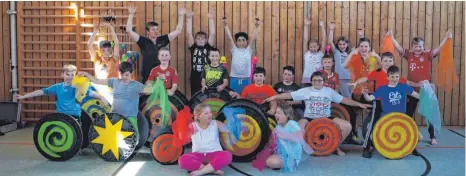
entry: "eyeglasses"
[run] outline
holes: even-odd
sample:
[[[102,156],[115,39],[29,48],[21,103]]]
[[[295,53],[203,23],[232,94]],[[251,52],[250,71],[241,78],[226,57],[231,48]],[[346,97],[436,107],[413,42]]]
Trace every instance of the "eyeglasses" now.
[[[323,82],[323,80],[321,79],[317,80],[312,80],[312,82]]]

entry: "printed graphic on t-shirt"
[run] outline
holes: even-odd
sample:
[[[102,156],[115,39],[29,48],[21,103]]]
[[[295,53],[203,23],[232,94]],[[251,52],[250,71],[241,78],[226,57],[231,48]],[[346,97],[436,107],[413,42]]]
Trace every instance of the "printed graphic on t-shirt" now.
[[[389,101],[392,105],[396,105],[400,104],[401,97],[402,97],[400,93],[397,91],[393,92],[390,92],[389,95]]]
[[[320,96],[311,96],[309,100],[307,101],[311,103],[306,103],[306,105],[309,110],[309,112],[312,117],[327,117],[328,114],[331,114],[330,109],[331,105],[331,101],[329,98]]]
[[[206,84],[208,85],[212,85],[216,82],[221,79],[222,73],[222,71],[220,70],[208,70],[210,71],[206,72]]]
[[[208,51],[207,48],[201,48],[203,49],[197,48],[195,48],[193,54],[192,60],[193,66],[193,70],[198,71],[196,72],[201,72],[204,66],[207,62],[207,55]]]
[[[418,69],[422,69],[425,67],[423,65],[419,66],[415,63],[410,63],[410,66],[409,67],[411,71],[414,71]],[[422,63],[424,61],[422,57],[420,59]]]

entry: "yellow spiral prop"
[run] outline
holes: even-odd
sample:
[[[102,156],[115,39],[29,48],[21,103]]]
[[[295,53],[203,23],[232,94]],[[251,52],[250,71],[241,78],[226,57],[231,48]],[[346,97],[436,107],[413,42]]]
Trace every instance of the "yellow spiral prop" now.
[[[373,142],[375,147],[380,154],[385,157],[391,159],[400,159],[410,154],[415,148],[418,142],[419,136],[418,128],[414,120],[410,117],[405,114],[399,113],[391,113],[386,115],[379,120],[374,127],[373,136]]]
[[[245,117],[242,116],[238,118],[240,118],[242,122],[242,127],[246,126],[248,130],[241,133],[240,139],[236,144],[231,146],[232,147],[227,148],[233,155],[238,156],[244,156],[250,154],[254,151],[256,150],[260,143],[262,135],[261,129],[258,124],[254,118],[248,115],[245,115]],[[222,141],[221,139],[222,146],[226,146],[225,141],[229,140],[228,134],[222,133]],[[226,119],[225,122],[223,123],[226,123]]]

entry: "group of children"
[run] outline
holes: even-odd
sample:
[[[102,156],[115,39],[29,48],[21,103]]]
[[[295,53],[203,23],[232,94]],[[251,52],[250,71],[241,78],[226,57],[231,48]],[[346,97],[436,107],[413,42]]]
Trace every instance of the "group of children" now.
[[[92,46],[96,35],[95,30],[89,41],[89,50],[92,59],[100,66],[96,71],[104,69],[108,74],[96,78],[85,72],[77,72],[78,75],[87,77],[94,83],[113,87],[113,102],[112,111],[124,116],[137,128],[137,118],[139,94],[150,94],[152,81],[162,79],[168,95],[173,95],[178,86],[177,70],[169,66],[171,55],[166,46],[181,33],[185,13],[187,17],[187,34],[192,63],[191,72],[191,92],[203,91],[208,88],[214,88],[221,91],[228,87],[233,90],[229,92],[232,97],[249,99],[259,104],[270,102],[269,115],[274,115],[279,126],[272,133],[279,141],[273,155],[267,159],[267,166],[274,168],[284,168],[288,171],[294,170],[297,165],[285,166],[289,155],[278,149],[286,145],[299,146],[299,151],[308,149],[299,143],[305,126],[314,119],[325,118],[333,120],[341,129],[343,138],[349,137],[350,143],[361,144],[357,141],[356,108],[370,108],[369,102],[376,100],[379,108],[374,109],[378,118],[391,112],[401,112],[413,116],[416,108],[419,96],[412,87],[419,88],[419,82],[430,79],[431,63],[447,39],[452,37],[449,32],[438,48],[430,51],[425,51],[423,38],[414,38],[411,44],[412,50],[403,49],[395,40],[392,33],[387,33],[397,49],[409,63],[408,79],[401,78],[399,68],[394,65],[394,54],[386,51],[380,56],[371,50],[371,43],[362,30],[358,30],[359,38],[357,49],[351,50],[347,37],[340,37],[333,44],[334,21],[329,24],[329,33],[327,41],[325,24],[320,21],[323,37],[322,43],[308,37],[310,18],[304,20],[304,53],[303,58],[304,70],[300,86],[293,81],[295,70],[292,66],[283,66],[283,81],[272,86],[264,84],[266,71],[263,67],[255,67],[253,75],[253,84],[251,84],[251,61],[254,51],[254,41],[258,34],[260,20],[256,18],[254,32],[250,40],[246,32],[237,32],[233,38],[224,17],[223,22],[227,41],[231,42],[232,62],[230,75],[225,67],[220,64],[220,51],[212,46],[215,28],[212,14],[208,14],[210,33],[198,32],[192,37],[192,12],[188,12],[184,9],[179,9],[179,18],[176,30],[166,35],[159,36],[158,24],[154,22],[147,23],[146,28],[149,37],[140,36],[132,30],[132,21],[136,8],[130,6],[127,27],[128,34],[140,47],[143,56],[142,73],[142,83],[132,80],[133,65],[127,62],[117,63],[118,59],[118,40],[114,34],[114,44],[106,41],[99,43],[100,55],[96,54]],[[191,138],[193,143],[193,153],[183,155],[179,160],[180,167],[190,171],[192,176],[213,173],[222,174],[221,169],[231,162],[231,153],[222,150],[219,141],[219,132],[229,132],[222,123],[214,120],[207,104],[199,104],[194,110],[194,125],[197,130]],[[63,71],[64,82],[23,95],[18,95],[14,98],[21,99],[44,95],[57,95],[56,111],[80,118],[81,109],[75,98],[76,89],[70,85],[77,71],[75,66],[65,65]],[[331,116],[331,102],[344,104],[350,114],[350,122]],[[286,113],[283,106],[276,100],[284,100],[302,117],[297,122],[290,119],[291,115]],[[364,149],[363,157],[371,158],[370,145]],[[431,143],[436,144],[433,128],[429,128]],[[329,43],[333,56],[325,52],[325,47]],[[92,97],[106,100],[94,92],[89,92]],[[299,161],[306,155],[300,155],[292,159]],[[346,155],[341,149],[337,149],[336,154]],[[114,71],[119,70],[118,76]]]

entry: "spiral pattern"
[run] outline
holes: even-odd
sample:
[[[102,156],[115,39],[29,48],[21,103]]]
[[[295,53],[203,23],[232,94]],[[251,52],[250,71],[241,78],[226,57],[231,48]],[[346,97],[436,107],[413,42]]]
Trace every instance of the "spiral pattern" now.
[[[41,154],[48,159],[54,161],[64,161],[69,159],[73,157],[79,150],[82,144],[82,132],[77,121],[73,117],[63,114],[54,113],[43,117],[35,127],[34,132],[34,142],[36,147]]]
[[[400,159],[410,154],[415,148],[418,142],[419,136],[418,128],[414,120],[405,114],[399,113],[391,113],[386,115],[379,120],[374,127],[373,136],[373,142],[375,147],[380,154],[385,157],[391,159]]]
[[[181,156],[182,155],[184,150],[183,147],[176,147],[172,145],[173,143],[173,134],[166,133],[164,134],[159,135],[161,136],[156,137],[152,144],[151,149],[151,153],[155,160],[160,163],[165,165],[170,164],[176,164],[178,160]]]
[[[333,103],[331,105],[331,115],[332,117],[336,117],[347,121],[350,121],[350,116],[347,110],[346,109],[346,108],[339,104]]]
[[[245,117],[238,117],[241,119],[243,128],[247,126],[247,131],[243,131],[238,142],[230,147],[226,148],[235,156],[244,156],[253,153],[258,147],[260,143],[262,135],[262,133],[259,125],[254,118],[248,115],[245,115]],[[222,133],[221,142],[222,146],[226,146],[226,145],[225,141],[229,140],[229,138],[228,134]],[[223,122],[226,123],[226,120]]]
[[[207,98],[209,99],[205,99],[202,103],[208,104],[210,107],[212,114],[214,117],[217,116],[218,113],[220,109],[225,103],[226,102],[221,99],[217,98]]]
[[[100,100],[88,96],[84,98],[81,103],[81,108],[92,120],[97,117],[110,112],[111,111],[111,107],[107,106],[105,106],[103,102]]]
[[[324,156],[332,154],[339,146],[340,142],[342,138],[340,129],[337,124],[327,118],[319,118],[313,120],[309,123],[307,125],[305,129],[304,139],[310,146],[314,150],[314,154],[318,156]]]
[[[154,139],[157,131],[164,127],[162,125],[162,120],[161,115],[162,117],[162,111],[159,105],[159,101],[156,101],[156,103],[146,111],[148,104],[145,104],[142,110],[142,113],[145,117],[150,119],[150,122],[152,127],[149,136],[148,141],[152,142]],[[168,121],[167,125],[171,125],[174,120],[175,120],[177,115],[178,115],[178,109],[171,103],[170,102],[171,111],[171,115]]]

